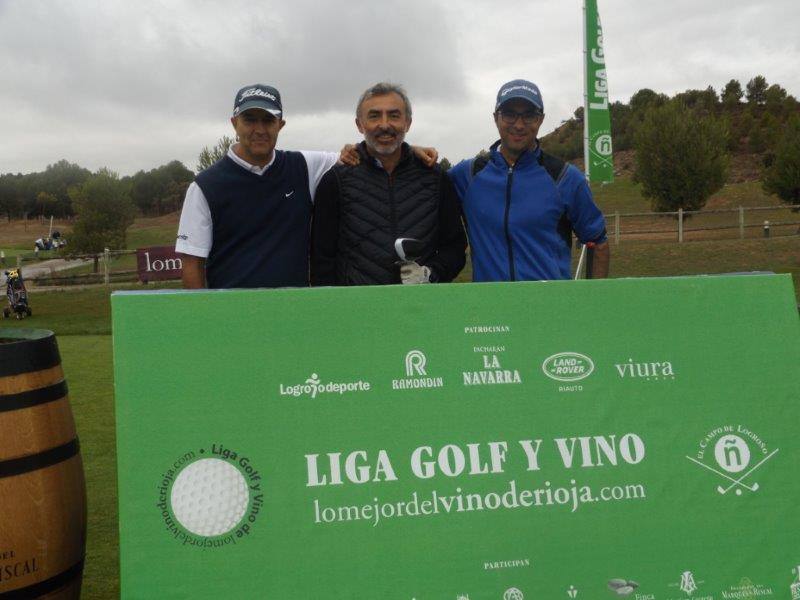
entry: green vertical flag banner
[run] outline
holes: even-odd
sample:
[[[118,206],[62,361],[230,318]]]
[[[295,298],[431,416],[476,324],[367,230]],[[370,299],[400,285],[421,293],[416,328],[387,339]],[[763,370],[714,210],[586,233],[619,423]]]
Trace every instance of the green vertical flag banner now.
[[[584,123],[584,147],[585,169],[589,181],[598,182],[613,182],[613,164],[607,69],[604,52],[602,28],[596,0],[585,0],[584,11],[584,40],[585,86]]]
[[[800,478],[800,401],[800,328],[790,275],[187,292],[117,293],[112,296],[118,460],[122,600],[365,600],[670,600],[797,599],[800,594]]]

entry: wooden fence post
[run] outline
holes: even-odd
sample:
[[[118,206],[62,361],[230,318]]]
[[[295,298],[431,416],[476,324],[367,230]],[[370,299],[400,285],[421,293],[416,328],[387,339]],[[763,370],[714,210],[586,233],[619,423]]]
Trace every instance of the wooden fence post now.
[[[105,247],[103,255],[104,271],[104,282],[107,286],[109,283],[109,248]]]
[[[678,214],[678,242],[682,244],[684,235],[683,232],[683,209],[679,207]]]
[[[740,205],[739,208],[739,235],[740,239],[744,239],[744,228],[745,220],[744,211],[744,207]]]

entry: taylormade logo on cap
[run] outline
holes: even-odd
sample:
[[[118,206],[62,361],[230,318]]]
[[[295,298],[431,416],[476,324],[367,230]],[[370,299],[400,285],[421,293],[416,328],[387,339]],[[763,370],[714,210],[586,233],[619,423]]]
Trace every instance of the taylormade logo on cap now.
[[[495,109],[497,110],[501,105],[510,100],[515,98],[519,98],[527,101],[534,105],[539,111],[544,112],[543,102],[541,94],[537,86],[531,82],[524,80],[513,80],[503,85],[498,93]]]
[[[524,90],[528,91],[537,96],[539,96],[539,92],[534,89],[524,85],[515,86],[504,89],[501,93],[501,96],[504,96],[511,92],[515,90]]]
[[[237,93],[234,104],[233,116],[237,116],[244,111],[253,108],[264,110],[278,117],[282,117],[282,107],[280,93],[274,87],[261,84],[253,84],[240,89]]]

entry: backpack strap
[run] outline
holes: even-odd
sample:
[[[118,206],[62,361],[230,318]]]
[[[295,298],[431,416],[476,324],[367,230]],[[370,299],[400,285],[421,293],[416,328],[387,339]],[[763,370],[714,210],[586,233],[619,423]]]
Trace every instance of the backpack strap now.
[[[568,164],[564,161],[554,156],[547,154],[542,151],[539,156],[538,159],[539,164],[545,169],[556,184],[557,186],[559,184],[567,172]]]
[[[471,160],[470,165],[470,181],[488,164],[489,158],[486,154],[479,154]]]

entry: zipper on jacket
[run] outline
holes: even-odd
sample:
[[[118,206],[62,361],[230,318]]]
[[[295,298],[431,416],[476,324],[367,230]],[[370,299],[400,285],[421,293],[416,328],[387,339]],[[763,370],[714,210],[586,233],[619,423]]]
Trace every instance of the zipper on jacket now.
[[[390,206],[391,221],[393,237],[396,239],[398,235],[397,231],[398,227],[394,193],[394,173],[387,173],[388,179],[389,202]]]
[[[509,226],[509,216],[511,204],[511,193],[513,178],[513,173],[514,165],[510,165],[508,168],[508,173],[506,191],[504,225],[505,234],[507,243],[509,266],[509,281],[516,281],[512,241]]]

